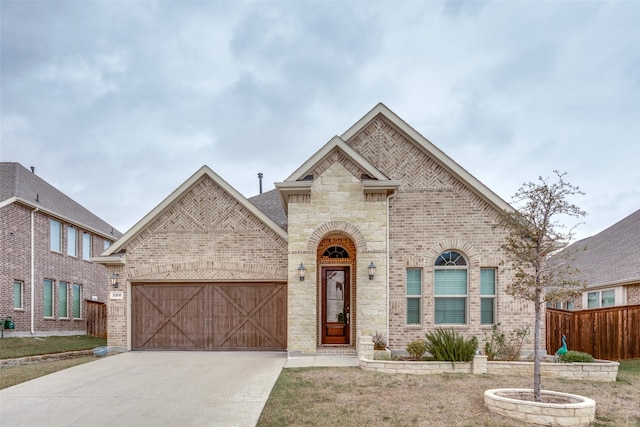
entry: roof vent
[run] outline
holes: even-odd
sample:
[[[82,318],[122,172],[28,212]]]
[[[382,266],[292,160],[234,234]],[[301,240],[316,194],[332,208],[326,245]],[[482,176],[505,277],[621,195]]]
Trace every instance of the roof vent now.
[[[258,173],[259,183],[259,194],[262,194],[263,190],[262,189],[262,185],[263,173],[259,172],[261,173]]]
[[[35,175],[35,166],[30,166],[30,168],[33,174],[34,173]]]

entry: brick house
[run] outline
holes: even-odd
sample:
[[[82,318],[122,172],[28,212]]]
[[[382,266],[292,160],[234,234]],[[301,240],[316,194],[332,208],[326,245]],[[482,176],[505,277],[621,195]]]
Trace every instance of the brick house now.
[[[570,266],[577,268],[579,277],[585,281],[587,285],[581,296],[572,301],[558,302],[555,307],[565,309],[576,310],[640,304],[640,238],[640,209],[597,234],[574,243],[565,250],[576,251]]]
[[[121,235],[118,231],[20,164],[11,162],[1,162],[0,168],[0,316],[12,316],[16,329],[5,331],[5,336],[85,334],[86,330],[85,309],[88,302],[106,303],[107,289],[107,272],[105,266],[91,262],[90,258],[101,253]]]
[[[467,337],[476,336],[481,340],[498,321],[507,332],[533,323],[533,305],[507,296],[503,285],[512,279],[500,247],[505,234],[495,227],[499,213],[510,206],[385,106],[380,103],[340,136],[334,137],[273,190],[247,200],[206,165],[200,169],[96,259],[119,277],[119,283],[108,302],[109,345],[131,350],[158,349],[203,350],[285,350],[309,354],[335,351],[356,352],[359,340],[369,340],[374,332],[386,333],[391,349],[403,349],[407,343],[438,327],[455,329]]]

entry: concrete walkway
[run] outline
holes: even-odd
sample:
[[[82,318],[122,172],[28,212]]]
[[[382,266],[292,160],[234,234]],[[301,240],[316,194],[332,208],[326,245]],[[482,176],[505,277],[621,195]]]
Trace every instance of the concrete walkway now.
[[[196,426],[255,426],[272,389],[287,360],[285,352],[129,352],[100,359],[5,389],[0,391],[0,423],[3,427],[16,426]]]
[[[357,357],[353,356],[327,355],[304,355],[296,356],[290,355],[285,364],[284,368],[325,367],[355,367],[359,366]]]

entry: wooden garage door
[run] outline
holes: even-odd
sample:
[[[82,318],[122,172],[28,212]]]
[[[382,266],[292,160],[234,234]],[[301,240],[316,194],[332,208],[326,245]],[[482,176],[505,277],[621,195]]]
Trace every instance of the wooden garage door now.
[[[287,318],[286,295],[286,285],[276,283],[244,284],[133,284],[132,289],[132,349],[137,350],[284,350],[286,346],[286,322]]]

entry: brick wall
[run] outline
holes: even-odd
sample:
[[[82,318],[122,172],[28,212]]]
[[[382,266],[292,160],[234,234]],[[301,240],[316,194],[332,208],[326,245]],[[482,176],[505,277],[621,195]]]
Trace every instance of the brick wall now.
[[[108,346],[130,348],[127,338],[131,328],[127,312],[130,284],[148,281],[182,282],[187,281],[211,282],[230,281],[287,281],[287,242],[210,178],[205,175],[187,191],[176,199],[164,212],[147,224],[141,232],[129,241],[126,247],[126,265],[109,266],[109,275],[116,271],[121,277],[119,291],[124,291],[124,299],[108,300]]]
[[[82,285],[82,294],[81,316],[84,316],[84,299],[94,299],[102,302],[106,301],[107,274],[105,267],[82,259],[82,229],[78,227],[78,257],[67,256],[67,223],[62,222],[62,253],[50,251],[50,216],[40,211],[35,213],[35,228],[34,328],[36,335],[86,333],[85,318],[74,319],[72,315],[72,284]],[[0,264],[0,315],[10,315],[15,319],[16,329],[12,333],[16,335],[30,334],[31,324],[31,209],[15,203],[2,208],[0,212],[0,251],[3,255]],[[46,278],[54,281],[53,310],[53,318],[44,319],[43,304],[44,306],[43,282]],[[68,318],[59,318],[59,305],[58,284],[61,280],[68,283]],[[23,310],[13,310],[13,281],[23,282]],[[102,252],[104,239],[92,234],[92,256],[97,256]]]

